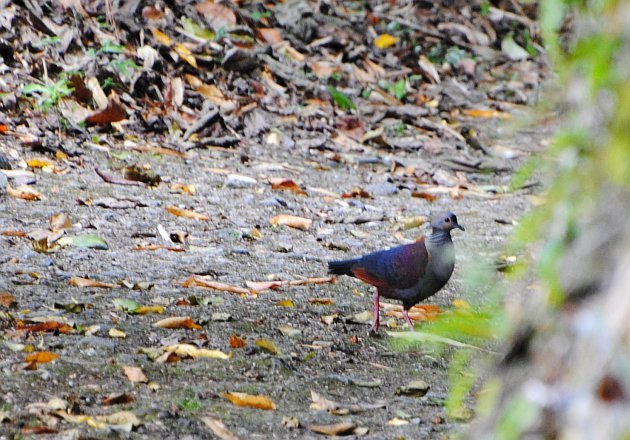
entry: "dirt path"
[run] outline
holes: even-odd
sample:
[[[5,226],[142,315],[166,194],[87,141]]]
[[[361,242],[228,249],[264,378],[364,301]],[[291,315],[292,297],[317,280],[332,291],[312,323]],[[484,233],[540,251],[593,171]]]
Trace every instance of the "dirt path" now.
[[[40,319],[71,323],[75,330],[70,334],[19,333],[3,311],[4,341],[60,354],[55,363],[39,364],[36,371],[24,370],[24,355],[0,343],[0,368],[3,372],[2,397],[8,421],[1,425],[6,434],[24,426],[50,425],[49,409],[32,405],[59,397],[88,415],[112,412],[101,401],[110,394],[128,393],[136,402],[116,406],[133,411],[143,422],[134,435],[141,437],[208,436],[198,417],[208,413],[221,420],[240,438],[316,438],[305,426],[350,422],[369,429],[368,438],[427,438],[452,428],[441,405],[447,391],[447,359],[426,353],[403,353],[390,350],[388,338],[368,338],[368,325],[347,322],[353,315],[370,310],[371,291],[354,280],[341,279],[335,284],[283,287],[254,296],[183,287],[179,284],[192,274],[205,274],[230,285],[245,286],[245,281],[290,280],[325,276],[325,262],[397,244],[420,235],[418,229],[395,231],[402,217],[421,215],[436,209],[453,209],[467,229],[455,237],[459,258],[452,282],[429,302],[448,309],[454,299],[465,299],[476,293],[463,291],[461,279],[471,261],[497,254],[511,228],[494,220],[515,220],[529,207],[528,191],[481,197],[466,192],[460,200],[441,194],[434,203],[412,196],[404,184],[389,172],[391,162],[408,166],[435,163],[451,154],[448,150],[434,158],[421,153],[356,152],[344,158],[344,163],[328,162],[326,171],[312,167],[312,150],[251,145],[237,152],[194,149],[186,160],[129,152],[135,163],[147,164],[167,182],[154,189],[106,184],[92,169],[99,163],[116,167],[114,152],[91,151],[82,168],[63,175],[37,172],[38,190],[46,196],[38,203],[3,197],[0,230],[29,232],[49,228],[49,216],[59,212],[68,213],[73,223],[67,234],[95,232],[109,243],[108,251],[68,247],[53,253],[37,253],[26,238],[2,236],[1,287],[15,297],[17,304],[10,312],[15,319]],[[184,342],[232,353],[232,359],[185,359],[175,363],[157,363],[137,351],[142,347],[159,347]],[[160,315],[130,315],[115,308],[113,299],[132,299],[139,304],[165,306],[165,316],[190,316],[202,326],[200,330],[153,328]],[[541,146],[546,131],[501,135],[505,127],[494,123],[483,126],[486,140],[517,150]],[[274,412],[231,406],[221,394],[233,391],[270,396],[278,407]],[[159,224],[168,232],[183,231],[188,237],[184,252],[131,250],[146,243],[165,244],[156,231]],[[311,390],[342,404],[358,406],[357,413],[338,415],[310,410]],[[271,226],[268,219],[282,213],[313,219],[313,224],[307,231]],[[307,196],[272,189],[264,176],[287,177],[299,183]],[[431,387],[425,398],[397,396],[396,389],[420,378]],[[164,209],[168,205],[192,208],[209,216],[208,222],[175,217]],[[70,287],[71,277],[82,277],[125,286],[109,289]],[[372,193],[373,199],[343,199],[323,195],[316,187],[335,193],[349,192],[358,186]],[[152,384],[133,384],[124,376],[123,366],[139,366]],[[480,176],[478,184],[505,185],[510,173]],[[177,182],[196,185],[195,196],[175,194],[168,185]],[[254,344],[258,339],[271,340],[279,352],[274,355]],[[75,302],[86,308],[75,315],[54,307]],[[86,425],[68,425],[56,418],[55,429],[89,431]],[[217,172],[217,168],[256,179],[244,183]],[[245,339],[245,348],[229,348],[232,334]],[[204,305],[179,305],[194,294]],[[296,335],[284,336],[278,329],[284,326],[294,327]],[[360,163],[372,154],[387,164]],[[110,328],[124,331],[126,338],[109,337]],[[291,416],[299,420],[301,428],[286,428]],[[362,410],[361,405],[384,403],[384,408]],[[386,423],[395,417],[409,423],[397,426]],[[330,298],[330,305],[313,304],[314,299]],[[501,162],[514,169],[523,159]],[[253,228],[260,230],[260,239],[249,239]],[[94,334],[85,334],[86,327],[101,326]],[[291,299],[292,308],[277,304]],[[330,316],[331,325],[321,321]],[[136,283],[145,288],[130,289]]]

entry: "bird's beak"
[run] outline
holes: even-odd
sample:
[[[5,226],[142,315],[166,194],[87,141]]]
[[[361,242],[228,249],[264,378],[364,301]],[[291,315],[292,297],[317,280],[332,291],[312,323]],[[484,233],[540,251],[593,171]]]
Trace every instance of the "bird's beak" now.
[[[465,229],[462,225],[458,224],[457,223],[455,227],[463,231],[465,231]]]

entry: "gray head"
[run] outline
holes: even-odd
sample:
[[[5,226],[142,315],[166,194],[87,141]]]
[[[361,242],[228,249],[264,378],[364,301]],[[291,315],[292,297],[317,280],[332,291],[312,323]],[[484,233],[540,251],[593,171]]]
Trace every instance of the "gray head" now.
[[[435,214],[431,217],[431,226],[435,232],[436,231],[450,232],[452,229],[457,228],[463,231],[465,230],[464,227],[459,224],[456,215],[449,211],[445,212],[439,212]]]

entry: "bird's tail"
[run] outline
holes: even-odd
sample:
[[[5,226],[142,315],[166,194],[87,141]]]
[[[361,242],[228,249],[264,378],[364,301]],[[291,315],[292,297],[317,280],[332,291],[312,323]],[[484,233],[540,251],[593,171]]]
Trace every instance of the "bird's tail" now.
[[[345,275],[354,276],[352,271],[352,267],[357,263],[357,259],[350,259],[350,260],[328,261],[328,273],[336,275]]]

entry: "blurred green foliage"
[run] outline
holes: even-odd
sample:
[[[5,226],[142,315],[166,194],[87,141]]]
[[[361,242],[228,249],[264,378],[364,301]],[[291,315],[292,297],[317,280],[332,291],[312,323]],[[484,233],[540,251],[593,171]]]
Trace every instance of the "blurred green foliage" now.
[[[596,207],[598,199],[610,188],[616,186],[630,186],[630,44],[625,17],[630,1],[604,0],[593,2],[570,0],[544,0],[540,2],[539,22],[548,57],[558,78],[541,104],[540,112],[564,108],[562,128],[555,136],[547,152],[526,162],[522,169],[514,175],[511,188],[520,188],[535,174],[550,177],[542,197],[545,202],[522,218],[507,247],[507,253],[533,257],[521,262],[508,277],[508,286],[502,285],[492,267],[480,265],[466,274],[463,292],[475,292],[470,309],[455,309],[442,314],[437,320],[422,326],[421,331],[488,349],[487,351],[464,348],[454,349],[449,374],[451,388],[446,407],[453,417],[460,412],[474,384],[481,384],[477,402],[477,414],[483,415],[498,409],[494,430],[497,439],[520,438],[539,415],[540,408],[518,395],[498,404],[502,384],[497,377],[481,377],[481,371],[494,368],[502,357],[487,348],[499,346],[514,333],[515,325],[508,319],[503,303],[509,288],[525,277],[546,295],[546,304],[550,312],[562,306],[566,295],[559,280],[559,264],[569,245],[581,234],[580,220]],[[398,346],[414,345],[413,338],[397,337],[393,343]]]

